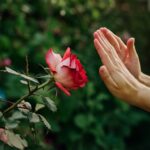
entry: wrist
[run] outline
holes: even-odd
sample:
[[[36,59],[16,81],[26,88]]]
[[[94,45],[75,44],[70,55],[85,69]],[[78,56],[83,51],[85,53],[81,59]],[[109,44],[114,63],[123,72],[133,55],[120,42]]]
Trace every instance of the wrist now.
[[[139,81],[145,85],[150,87],[150,76],[147,75],[141,72],[138,78]]]
[[[137,94],[137,103],[138,101],[137,106],[145,110],[150,112],[150,88],[146,86],[141,84],[141,86],[139,86]]]

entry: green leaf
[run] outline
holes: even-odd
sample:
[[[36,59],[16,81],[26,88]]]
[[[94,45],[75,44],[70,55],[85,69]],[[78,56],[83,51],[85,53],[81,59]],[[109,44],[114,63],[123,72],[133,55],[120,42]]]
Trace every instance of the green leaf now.
[[[20,74],[20,76],[28,80],[32,81],[36,83],[39,83],[38,80],[35,79],[31,77],[27,76],[23,74]]]
[[[51,130],[51,126],[44,116],[40,115],[39,116],[41,120],[48,129]]]
[[[12,146],[13,147],[17,148],[21,150],[25,150],[23,149],[28,146],[28,144],[26,140],[22,139],[21,139],[20,135],[14,133],[11,131],[7,130],[5,131],[8,138],[8,145]]]
[[[51,111],[56,112],[57,110],[57,108],[53,100],[52,100],[48,97],[44,97],[43,100],[45,104],[45,106],[47,106]]]
[[[17,71],[10,69],[12,68],[6,67],[5,68],[8,73],[10,73],[16,75],[20,75],[20,73],[16,72]]]
[[[3,114],[0,110],[0,119],[3,115]]]
[[[36,112],[41,109],[45,107],[45,105],[41,104],[37,103],[39,104],[36,104],[35,110]]]
[[[24,74],[19,73],[12,69],[8,67],[5,67],[6,71],[7,72],[11,74],[13,74],[21,77],[27,80],[37,83],[39,83],[38,80],[35,79]]]
[[[29,121],[32,123],[36,123],[40,122],[40,120],[39,115],[35,113],[29,112]]]
[[[4,117],[2,112],[0,110],[0,125],[3,126],[5,125],[5,121],[6,121]]]
[[[37,77],[36,78],[48,79],[52,76],[49,75],[46,75]]]
[[[5,150],[5,146],[3,142],[2,145],[0,142],[0,150]]]
[[[24,80],[20,80],[21,83],[27,85],[28,83],[28,82]]]
[[[18,127],[18,122],[8,121],[5,123],[5,128],[8,129],[14,129]]]
[[[80,128],[83,129],[88,127],[89,125],[89,119],[87,115],[81,114],[76,116],[74,122],[75,120],[75,124]]]
[[[24,115],[19,111],[15,111],[9,119],[9,120],[13,120],[24,119],[27,117]]]

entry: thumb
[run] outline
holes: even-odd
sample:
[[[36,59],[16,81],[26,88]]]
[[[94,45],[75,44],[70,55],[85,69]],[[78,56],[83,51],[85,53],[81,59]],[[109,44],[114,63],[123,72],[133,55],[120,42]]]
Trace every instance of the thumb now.
[[[138,57],[138,55],[135,48],[135,39],[134,38],[130,38],[129,40],[128,38],[127,44],[128,52],[130,57]]]
[[[104,65],[99,68],[99,73],[103,81],[109,90],[111,91],[115,88],[117,88],[117,84],[114,82],[107,68],[106,69],[106,65],[105,67]]]

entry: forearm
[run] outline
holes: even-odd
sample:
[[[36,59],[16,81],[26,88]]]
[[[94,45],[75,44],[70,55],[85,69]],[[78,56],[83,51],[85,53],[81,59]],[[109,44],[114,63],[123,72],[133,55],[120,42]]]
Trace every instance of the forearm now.
[[[137,97],[138,103],[138,107],[139,107],[149,112],[150,112],[150,88],[143,85],[144,86],[142,86],[139,88]]]
[[[141,73],[141,75],[139,77],[139,81],[145,85],[149,87],[150,87],[150,76],[147,75],[143,73]]]

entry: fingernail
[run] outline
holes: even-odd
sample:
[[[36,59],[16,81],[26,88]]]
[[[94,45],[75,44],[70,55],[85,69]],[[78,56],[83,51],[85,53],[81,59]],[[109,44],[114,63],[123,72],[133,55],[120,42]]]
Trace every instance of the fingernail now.
[[[102,66],[100,69],[100,73],[103,74],[104,72],[104,68]]]

